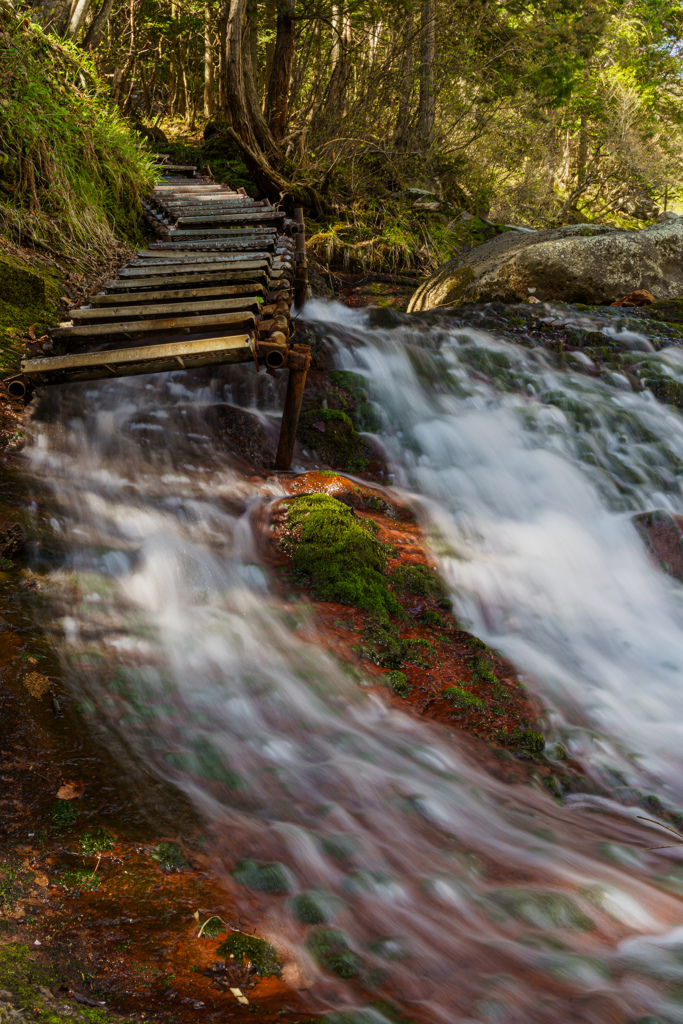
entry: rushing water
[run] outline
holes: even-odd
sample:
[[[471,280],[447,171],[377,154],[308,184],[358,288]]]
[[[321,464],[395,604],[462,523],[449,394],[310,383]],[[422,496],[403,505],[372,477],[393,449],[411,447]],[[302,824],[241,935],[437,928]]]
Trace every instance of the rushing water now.
[[[317,1009],[357,1008],[357,1021],[391,1020],[391,1009],[370,1006],[380,997],[417,1021],[524,1022],[683,1020],[683,856],[680,850],[646,851],[667,838],[639,821],[638,794],[658,797],[669,809],[683,809],[683,607],[681,586],[654,568],[631,522],[632,513],[661,507],[682,514],[683,418],[617,373],[597,378],[557,368],[542,349],[512,345],[483,332],[416,328],[370,330],[363,313],[314,302],[306,314],[328,325],[340,367],[365,374],[398,493],[418,508],[460,620],[515,662],[547,710],[548,750],[561,741],[615,799],[576,796],[555,802],[541,787],[504,785],[474,763],[455,732],[392,710],[362,688],[316,642],[304,602],[279,598],[258,553],[258,516],[282,491],[276,477],[254,477],[227,456],[201,416],[206,404],[225,399],[274,415],[278,403],[271,383],[231,369],[214,379],[184,373],[73,387],[43,399],[34,418],[29,470],[51,488],[53,512],[43,546],[52,553],[46,581],[61,612],[65,674],[81,707],[133,765],[141,761],[178,783],[202,811],[230,870],[240,858],[281,865],[270,873],[259,932],[291,955],[287,978],[310,993]],[[683,382],[683,355],[671,348],[648,358]],[[230,884],[238,902],[243,884],[263,884],[257,865],[243,865]],[[331,948],[341,979],[318,965]]]

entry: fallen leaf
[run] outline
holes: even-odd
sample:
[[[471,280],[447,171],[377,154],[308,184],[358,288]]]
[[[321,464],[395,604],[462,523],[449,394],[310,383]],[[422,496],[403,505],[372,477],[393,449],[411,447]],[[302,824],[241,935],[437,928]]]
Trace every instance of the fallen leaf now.
[[[641,306],[653,303],[657,300],[652,293],[645,289],[639,289],[610,304],[612,307],[633,306]]]
[[[49,879],[47,875],[41,873],[35,875],[34,880],[35,884],[41,887],[47,887],[49,884]]]
[[[56,795],[58,799],[69,800],[80,798],[84,792],[85,784],[82,780],[65,780],[64,784],[59,788]]]
[[[50,681],[46,676],[34,671],[25,674],[22,681],[33,697],[39,699],[50,689]],[[30,662],[36,659],[29,659]]]
[[[35,329],[35,325],[31,325],[28,330],[29,335],[32,340],[36,341]]]

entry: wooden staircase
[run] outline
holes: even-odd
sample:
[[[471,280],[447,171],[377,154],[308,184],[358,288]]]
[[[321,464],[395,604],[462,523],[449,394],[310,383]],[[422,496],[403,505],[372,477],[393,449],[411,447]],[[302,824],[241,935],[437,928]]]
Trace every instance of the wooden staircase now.
[[[217,184],[209,174],[199,175],[195,167],[161,164],[164,176],[144,206],[144,216],[158,239],[137,253],[100,292],[70,314],[71,319],[49,333],[56,354],[22,360],[20,373],[4,379],[7,392],[15,399],[28,401],[36,387],[239,362],[253,362],[256,372],[264,367],[271,373],[287,369],[289,376],[275,468],[289,470],[310,356],[309,347],[292,343],[291,305],[304,305],[307,285],[303,212],[297,209],[293,220],[266,202],[253,200],[243,190]]]

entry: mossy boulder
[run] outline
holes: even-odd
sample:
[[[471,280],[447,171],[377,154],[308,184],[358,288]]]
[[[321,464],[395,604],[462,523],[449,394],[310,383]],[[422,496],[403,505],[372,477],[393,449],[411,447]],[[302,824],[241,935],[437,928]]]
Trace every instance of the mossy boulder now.
[[[394,594],[388,589],[386,580],[387,548],[375,537],[374,522],[360,517],[348,506],[326,494],[311,494],[292,499],[288,509],[285,545],[291,552],[295,568],[309,579],[319,600],[336,601],[366,610],[384,620],[390,613],[401,614],[401,608]]]
[[[345,412],[335,409],[315,409],[304,414],[299,421],[298,439],[324,462],[333,467],[354,472],[361,472],[367,467],[370,453],[354,426],[352,420]]]
[[[282,969],[282,961],[276,949],[266,941],[241,932],[233,932],[218,947],[216,952],[227,959],[234,958],[239,966],[243,964],[245,960],[251,963],[258,974],[264,977],[274,976],[279,977]]]
[[[18,369],[22,347],[21,336],[27,334],[32,325],[35,329],[35,333],[39,336],[52,326],[56,326],[58,304],[62,293],[61,278],[58,270],[38,263],[30,264],[16,257],[0,252],[0,372]]]

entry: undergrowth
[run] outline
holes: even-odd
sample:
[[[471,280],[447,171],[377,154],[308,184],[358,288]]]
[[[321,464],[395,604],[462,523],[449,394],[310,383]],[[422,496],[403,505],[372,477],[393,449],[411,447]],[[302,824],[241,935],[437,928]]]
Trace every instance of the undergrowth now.
[[[133,133],[107,97],[108,86],[99,78],[90,59],[77,46],[45,33],[29,19],[21,17],[9,0],[0,0],[0,228],[10,239],[68,257],[77,263],[104,253],[117,237],[135,241],[139,231],[142,195],[152,189],[157,173],[137,134]]]

